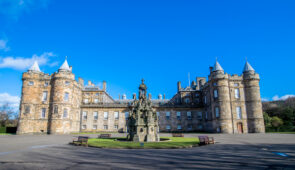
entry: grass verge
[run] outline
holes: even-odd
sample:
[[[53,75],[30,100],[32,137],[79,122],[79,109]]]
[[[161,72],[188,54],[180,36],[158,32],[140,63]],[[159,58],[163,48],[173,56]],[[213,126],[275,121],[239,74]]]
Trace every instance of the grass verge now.
[[[126,149],[169,149],[188,148],[198,146],[199,141],[198,138],[192,138],[174,137],[170,137],[167,139],[171,139],[169,141],[157,142],[144,142],[142,147],[140,142],[121,141],[117,141],[118,138],[105,139],[97,138],[92,138],[88,140],[88,146],[102,148],[107,148]]]
[[[295,134],[295,132],[265,132],[268,133],[273,133],[286,134]]]

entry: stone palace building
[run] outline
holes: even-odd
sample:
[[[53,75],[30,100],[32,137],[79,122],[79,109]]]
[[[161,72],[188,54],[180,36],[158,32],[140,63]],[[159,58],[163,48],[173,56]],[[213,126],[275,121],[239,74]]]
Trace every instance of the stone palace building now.
[[[90,81],[85,85],[84,80],[80,78],[76,81],[75,76],[72,72],[72,67],[69,66],[66,59],[58,71],[50,75],[41,72],[36,61],[27,72],[23,72],[22,79],[23,82],[19,115],[20,114],[17,133],[22,134],[32,133],[65,134],[79,132],[124,132],[128,131],[126,124],[130,111],[130,105],[137,96],[133,93],[133,99],[127,99],[125,94],[121,99],[115,100],[107,93],[105,80],[102,88],[96,86]],[[163,132],[191,132],[235,133],[265,133],[259,82],[261,77],[255,71],[247,61],[242,75],[230,75],[224,72],[220,64],[216,61],[214,67],[210,67],[210,72],[208,79],[204,77],[198,77],[193,81],[189,87],[182,87],[180,82],[177,83],[177,93],[170,99],[166,99],[160,93],[157,99],[151,99],[151,95],[147,96],[152,102],[152,106],[156,111],[158,118],[159,127],[158,131]]]

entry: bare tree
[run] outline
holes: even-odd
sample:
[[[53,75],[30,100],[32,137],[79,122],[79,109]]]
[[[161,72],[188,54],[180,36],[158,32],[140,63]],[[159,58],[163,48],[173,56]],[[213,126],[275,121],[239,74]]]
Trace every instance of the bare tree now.
[[[0,127],[9,126],[15,126],[17,125],[17,121],[18,117],[16,113],[13,109],[7,102],[6,104],[5,104],[1,106],[0,107]]]

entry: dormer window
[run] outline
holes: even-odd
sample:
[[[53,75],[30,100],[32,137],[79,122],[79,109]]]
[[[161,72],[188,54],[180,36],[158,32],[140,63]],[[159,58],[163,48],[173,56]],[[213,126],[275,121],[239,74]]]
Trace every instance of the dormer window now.
[[[190,99],[188,98],[186,98],[185,101],[186,104],[189,104],[190,103]]]
[[[33,86],[34,84],[34,82],[33,81],[29,81],[28,84],[29,86]]]

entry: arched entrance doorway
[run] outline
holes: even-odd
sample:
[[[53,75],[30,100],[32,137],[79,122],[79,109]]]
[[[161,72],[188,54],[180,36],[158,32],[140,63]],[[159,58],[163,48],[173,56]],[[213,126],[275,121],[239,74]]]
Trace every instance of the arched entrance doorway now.
[[[243,125],[240,121],[238,124],[237,122],[237,127],[238,133],[243,133]]]

